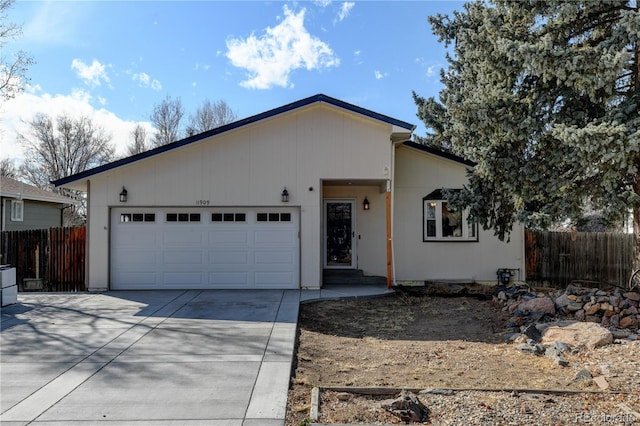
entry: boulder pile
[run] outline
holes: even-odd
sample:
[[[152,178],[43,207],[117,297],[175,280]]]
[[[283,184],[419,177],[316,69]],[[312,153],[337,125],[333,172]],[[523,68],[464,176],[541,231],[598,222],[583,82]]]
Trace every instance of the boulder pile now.
[[[571,319],[583,322],[597,323],[611,331],[616,338],[636,338],[640,324],[640,289],[629,290],[620,288],[614,288],[606,290],[595,288],[589,288],[571,284],[563,290],[536,291],[524,283],[517,282],[509,286],[499,286],[494,290],[493,301],[503,306],[503,310],[510,312],[510,320],[507,329],[507,333],[520,333],[527,329],[528,325],[553,321],[560,319]]]

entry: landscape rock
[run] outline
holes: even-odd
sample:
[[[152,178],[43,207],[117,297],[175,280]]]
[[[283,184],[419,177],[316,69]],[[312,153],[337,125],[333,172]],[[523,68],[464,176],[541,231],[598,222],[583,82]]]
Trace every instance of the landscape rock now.
[[[542,333],[541,344],[552,344],[556,341],[564,342],[571,347],[579,348],[584,347],[591,349],[609,344],[613,342],[613,335],[609,330],[595,323],[585,322],[565,321],[547,327]]]
[[[626,316],[619,320],[619,322],[618,326],[621,328],[637,328],[638,324],[638,323],[637,319],[633,316]]]
[[[545,353],[545,348],[542,344],[537,343],[531,339],[528,339],[526,343],[521,344],[516,347],[516,349],[529,354],[540,355]]]
[[[385,408],[405,422],[425,422],[429,420],[429,410],[413,393],[403,390],[398,398]]]
[[[510,320],[507,327],[507,332],[513,334],[523,332],[530,325],[565,319],[573,319],[583,322],[594,323],[610,329],[627,329],[631,332],[636,332],[640,327],[640,299],[640,293],[636,291],[625,291],[617,287],[606,290],[595,288],[586,288],[576,284],[570,284],[563,290],[542,292],[533,290],[524,283],[519,282],[507,287],[501,286],[495,289],[493,301],[505,307],[502,310],[510,312]],[[526,336],[537,341],[536,336],[531,336],[527,332]]]
[[[569,349],[565,343],[556,341],[553,345],[546,348],[545,353],[546,356],[551,359],[557,364],[563,366],[568,366],[569,364],[568,360],[564,359],[563,353]]]
[[[518,309],[526,313],[535,312],[542,312],[551,315],[555,315],[556,311],[554,301],[549,297],[541,297],[522,301],[519,305]]]
[[[622,295],[627,299],[628,299],[632,300],[636,302],[640,302],[640,293],[636,292],[627,292]]]
[[[579,370],[574,379],[574,381],[578,382],[590,380],[593,378],[590,372],[587,370],[583,368],[584,369]]]
[[[353,395],[347,392],[341,392],[336,394],[337,399],[341,401],[348,401],[352,396]]]
[[[605,390],[609,388],[609,385],[605,377],[603,376],[598,376],[594,378],[593,379],[594,383],[596,383],[600,389]]]

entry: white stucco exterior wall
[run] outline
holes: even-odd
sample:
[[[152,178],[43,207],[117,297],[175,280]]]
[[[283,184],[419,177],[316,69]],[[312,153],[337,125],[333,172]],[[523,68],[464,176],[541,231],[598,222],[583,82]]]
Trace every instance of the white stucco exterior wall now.
[[[487,282],[496,282],[496,269],[501,268],[519,269],[520,273],[519,279],[524,279],[525,263],[524,240],[524,232],[522,225],[516,225],[511,234],[509,243],[500,241],[491,230],[485,232],[480,228],[477,242],[423,242],[423,198],[434,190],[444,188],[461,188],[467,180],[463,164],[402,145],[397,148],[394,192],[394,227],[393,244],[396,281],[453,280]]]
[[[324,104],[315,104],[266,119],[175,149],[127,164],[90,177],[88,263],[88,286],[90,290],[105,290],[109,284],[110,207],[153,207],[157,206],[194,207],[206,202],[208,206],[273,206],[286,205],[300,208],[300,282],[302,287],[316,288],[320,286],[322,267],[322,181],[326,179],[349,179],[386,180],[391,166],[390,141],[392,125]],[[369,250],[373,260],[366,262],[366,269],[378,274],[377,259],[381,255],[376,250]],[[285,186],[290,194],[290,203],[281,203],[280,194]],[[128,190],[128,201],[120,204],[118,196],[123,186]],[[373,203],[384,205],[373,192],[366,194]]]

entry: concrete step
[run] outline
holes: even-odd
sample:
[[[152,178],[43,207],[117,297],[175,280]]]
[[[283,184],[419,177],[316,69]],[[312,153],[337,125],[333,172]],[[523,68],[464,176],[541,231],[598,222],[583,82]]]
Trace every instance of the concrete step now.
[[[385,276],[365,276],[362,270],[344,269],[325,269],[323,272],[323,285],[340,284],[349,284],[378,285],[385,286],[387,281]]]

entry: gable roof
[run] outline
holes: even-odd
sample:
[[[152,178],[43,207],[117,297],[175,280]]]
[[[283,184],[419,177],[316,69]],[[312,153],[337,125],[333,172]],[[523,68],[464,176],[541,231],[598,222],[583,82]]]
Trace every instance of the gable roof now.
[[[17,199],[22,200],[30,200],[64,204],[76,204],[76,201],[68,197],[24,183],[14,179],[4,176],[0,176],[0,197]]]
[[[449,153],[430,146],[410,141],[402,143],[406,146],[437,156],[472,167],[476,166],[475,162],[468,160],[454,154]]]
[[[222,126],[172,143],[100,166],[69,176],[50,182],[56,186],[62,185],[87,178],[93,175],[100,173],[147,158],[191,144],[212,136],[226,132],[300,108],[317,103],[324,103],[392,125],[405,130],[409,133],[413,132],[416,126],[407,122],[402,121],[322,94],[318,94],[241,120],[239,120]]]

